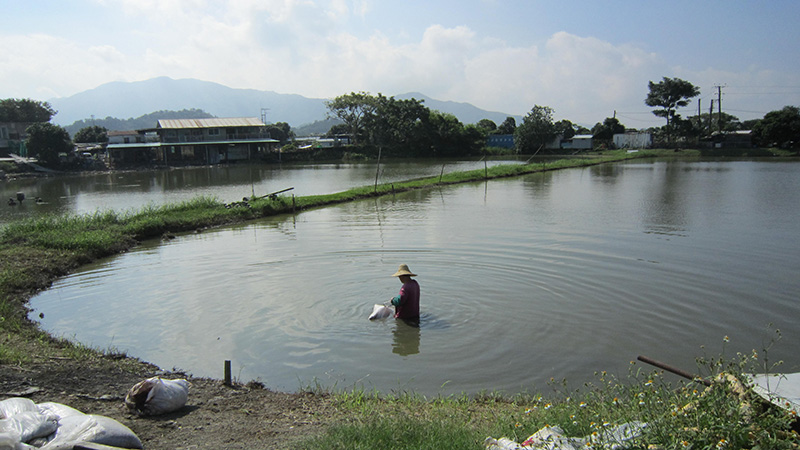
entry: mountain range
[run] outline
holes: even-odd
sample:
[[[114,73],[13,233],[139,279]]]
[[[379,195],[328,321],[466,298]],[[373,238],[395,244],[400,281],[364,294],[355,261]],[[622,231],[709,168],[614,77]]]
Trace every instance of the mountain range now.
[[[193,79],[172,79],[165,76],[147,80],[134,82],[110,82],[68,97],[49,99],[49,103],[58,112],[51,121],[65,127],[78,121],[88,121],[92,118],[134,118],[157,111],[169,110],[173,111],[199,109],[217,117],[264,117],[267,123],[285,122],[294,128],[325,120],[328,112],[324,99],[304,97],[296,94],[283,94],[270,91],[231,88],[217,83]],[[483,119],[490,119],[499,125],[509,116],[520,122],[522,116],[482,110],[468,103],[436,100],[419,93],[412,92],[393,96],[398,99],[415,99],[424,101],[424,105],[430,109],[455,115],[462,123],[471,124]]]

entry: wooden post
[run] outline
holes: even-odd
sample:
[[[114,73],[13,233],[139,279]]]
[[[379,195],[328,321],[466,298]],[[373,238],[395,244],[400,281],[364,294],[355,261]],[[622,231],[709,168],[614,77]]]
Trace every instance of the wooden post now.
[[[225,360],[224,363],[224,383],[227,387],[232,385],[231,372],[231,361],[229,360]]]

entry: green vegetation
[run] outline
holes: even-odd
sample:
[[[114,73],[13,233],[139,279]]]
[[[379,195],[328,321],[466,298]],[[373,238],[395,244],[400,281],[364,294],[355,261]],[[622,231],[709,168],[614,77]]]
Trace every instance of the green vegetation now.
[[[632,361],[627,377],[620,379],[604,372],[595,374],[597,380],[573,391],[563,383],[551,382],[552,394],[547,398],[540,394],[523,394],[511,398],[485,395],[472,399],[462,396],[428,398],[407,394],[385,396],[357,391],[333,393],[333,402],[342,412],[341,419],[323,435],[309,439],[295,447],[305,449],[451,449],[482,448],[484,439],[506,437],[520,443],[543,427],[559,427],[565,436],[587,439],[586,449],[604,448],[601,443],[618,444],[609,431],[624,424],[645,424],[639,436],[625,443],[623,448],[676,450],[695,449],[794,449],[800,441],[791,430],[797,413],[772,406],[745,388],[749,382],[745,373],[763,372],[776,367],[765,367],[767,347],[760,352],[764,357],[759,359],[757,351],[728,360],[723,357],[709,359],[698,358],[698,373],[711,382],[707,388],[698,382],[686,380],[671,383],[662,371],[649,370]]]

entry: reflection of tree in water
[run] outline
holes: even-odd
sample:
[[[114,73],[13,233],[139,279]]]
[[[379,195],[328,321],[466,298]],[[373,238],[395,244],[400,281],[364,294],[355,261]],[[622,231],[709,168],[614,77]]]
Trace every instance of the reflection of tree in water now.
[[[420,325],[418,320],[414,321],[398,319],[395,327],[393,331],[393,337],[392,352],[404,356],[419,353],[420,343]]]
[[[689,199],[683,198],[682,183],[686,181],[681,178],[683,171],[680,165],[669,164],[662,166],[665,170],[659,170],[659,165],[657,164],[653,173],[653,178],[644,197],[645,204],[643,208],[643,222],[646,232],[656,234],[679,235],[686,231],[688,220],[686,203]]]

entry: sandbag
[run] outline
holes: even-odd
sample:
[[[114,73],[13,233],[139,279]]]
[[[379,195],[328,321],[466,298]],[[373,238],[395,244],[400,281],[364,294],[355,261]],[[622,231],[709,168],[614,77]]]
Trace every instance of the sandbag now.
[[[0,419],[3,419],[11,417],[19,413],[29,411],[39,411],[36,405],[31,399],[20,397],[15,397],[0,401]]]
[[[46,414],[48,413],[53,414],[60,419],[70,416],[79,415],[84,415],[86,414],[76,409],[66,405],[60,403],[52,402],[44,402],[37,404],[38,409],[41,413]]]
[[[45,437],[55,432],[58,427],[58,418],[52,414],[42,414],[38,410],[21,412],[5,419],[0,419],[0,432],[16,437],[19,442],[26,443],[38,437]]]
[[[6,433],[0,432],[0,450],[39,450],[34,447],[24,443],[19,442],[16,436]]]
[[[394,311],[390,307],[383,305],[375,304],[373,308],[372,312],[369,317],[369,320],[381,319],[389,317],[393,315]]]
[[[131,388],[127,394],[125,399],[125,403],[128,408],[140,415],[158,415],[176,411],[184,407],[187,401],[188,395],[189,383],[185,379],[165,380],[158,377],[154,377],[138,383]]]
[[[128,449],[142,449],[142,444],[139,438],[129,428],[117,421],[106,416],[86,414],[88,415],[76,415],[68,416],[60,420],[58,428],[50,441],[41,447],[41,450],[70,450],[78,443],[86,442]]]

